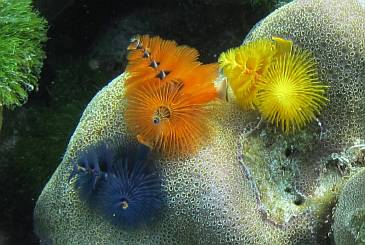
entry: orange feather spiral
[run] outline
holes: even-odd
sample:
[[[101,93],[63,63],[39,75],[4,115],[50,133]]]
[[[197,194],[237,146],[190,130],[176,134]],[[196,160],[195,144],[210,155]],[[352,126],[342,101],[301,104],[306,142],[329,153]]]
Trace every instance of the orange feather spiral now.
[[[157,151],[167,156],[179,155],[193,153],[203,144],[207,141],[210,133],[209,124],[209,103],[217,97],[217,93],[214,83],[218,73],[218,64],[212,64],[203,65],[197,59],[199,55],[197,51],[187,46],[179,46],[173,41],[163,40],[159,37],[151,37],[144,35],[133,39],[129,47],[128,64],[126,70],[130,75],[126,82],[126,90],[127,106],[125,114],[125,119],[128,127],[141,143],[147,144]]]

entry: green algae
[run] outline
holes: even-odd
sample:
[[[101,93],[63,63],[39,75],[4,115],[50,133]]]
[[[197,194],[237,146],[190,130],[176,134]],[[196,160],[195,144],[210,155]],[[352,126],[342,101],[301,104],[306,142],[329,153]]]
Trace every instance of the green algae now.
[[[9,1],[0,0],[0,91],[0,105],[11,108],[22,105],[27,100],[27,92],[37,88],[39,76],[45,54],[42,49],[42,45],[46,40],[46,33],[47,29],[46,22],[43,18],[39,17],[37,12],[32,9],[32,1],[28,0],[7,0]]]

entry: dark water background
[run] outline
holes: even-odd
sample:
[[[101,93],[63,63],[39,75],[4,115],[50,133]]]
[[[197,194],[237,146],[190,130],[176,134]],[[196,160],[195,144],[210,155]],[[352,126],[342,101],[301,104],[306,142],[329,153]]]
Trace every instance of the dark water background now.
[[[19,109],[4,111],[4,122],[0,137],[0,196],[4,197],[0,203],[0,244],[39,244],[38,240],[33,233],[32,220],[33,211],[37,198],[61,160],[69,139],[78,122],[83,110],[94,95],[114,77],[122,72],[126,64],[125,56],[128,40],[137,33],[144,34],[159,35],[164,38],[176,40],[180,44],[186,44],[196,48],[200,53],[202,62],[215,62],[222,51],[240,44],[248,31],[256,22],[269,13],[270,9],[260,5],[253,7],[249,2],[236,5],[227,1],[212,0],[220,5],[202,1],[180,1],[164,0],[146,1],[94,0],[64,1],[39,0],[35,2],[49,22],[48,41],[45,45],[47,55],[41,76],[39,90],[31,94],[27,103]]]

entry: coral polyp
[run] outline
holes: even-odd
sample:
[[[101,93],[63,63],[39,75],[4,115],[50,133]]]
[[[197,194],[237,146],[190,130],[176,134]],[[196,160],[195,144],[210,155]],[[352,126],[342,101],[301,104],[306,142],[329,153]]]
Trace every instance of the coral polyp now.
[[[221,54],[219,61],[224,73],[228,80],[238,103],[245,109],[252,109],[257,108],[265,119],[281,127],[282,131],[286,133],[303,127],[316,117],[314,115],[319,113],[319,109],[323,106],[326,100],[324,94],[326,87],[320,83],[317,72],[317,67],[313,57],[309,52],[293,47],[292,41],[284,39],[280,37],[272,37],[272,40],[267,39],[263,39],[251,42],[244,45]]]
[[[75,187],[81,200],[89,207],[94,210],[115,225],[125,228],[136,228],[153,220],[162,207],[164,199],[162,190],[161,181],[158,173],[152,162],[148,157],[150,150],[147,146],[140,144],[137,146],[133,144],[127,145],[120,144],[119,140],[115,141],[111,141],[112,146],[108,146],[105,142],[90,147],[80,153],[69,178],[71,179],[76,176]]]
[[[137,85],[144,82],[147,82],[156,77],[162,80],[167,81],[176,79],[185,80],[186,76],[190,74],[192,70],[202,64],[197,60],[199,55],[197,50],[184,45],[178,46],[176,42],[171,40],[164,40],[157,36],[153,37],[146,35],[140,36],[138,35],[131,40],[131,43],[128,48],[129,52],[128,57],[128,63],[126,71],[132,75],[126,82],[127,85]]]
[[[231,49],[221,54],[219,60],[220,66],[222,67],[224,75],[226,76],[236,98],[236,100],[245,110],[253,109],[256,97],[257,89],[257,83],[266,73],[273,60],[276,53],[275,48],[275,43],[268,39],[263,39],[243,45],[239,47]]]
[[[129,94],[127,104],[127,109],[125,115],[125,119],[130,130],[138,136],[141,142],[151,146],[157,151],[162,153],[166,156],[173,156],[177,154],[184,154],[196,152],[197,148],[206,141],[209,136],[209,121],[208,123],[209,108],[206,107],[205,102],[213,99],[216,95],[215,90],[201,91],[198,85],[196,90],[187,88],[184,90],[183,82],[175,81],[164,83],[160,81],[155,81],[141,87],[141,89]]]
[[[129,154],[119,159],[113,166],[113,172],[106,180],[102,182],[96,196],[96,207],[103,215],[107,219],[113,224],[125,228],[137,228],[154,220],[160,212],[163,206],[164,198],[162,191],[161,181],[157,171],[146,158],[148,152],[144,148],[141,154],[141,150],[135,155]],[[147,146],[140,145],[140,147],[145,148]]]
[[[266,74],[262,77],[257,85],[258,94],[257,95],[257,106],[263,117],[264,118],[282,129],[283,132],[287,133],[301,128],[313,120],[327,100],[324,94],[327,86],[323,85],[319,80],[317,72],[317,65],[312,56],[309,52],[297,48],[291,52],[286,53],[278,57],[276,62],[269,68]]]
[[[207,117],[209,113],[208,104],[216,98],[218,94],[213,82],[218,74],[218,64],[208,64],[204,65],[197,61],[198,53],[195,49],[185,46],[178,46],[174,41],[163,40],[159,37],[150,37],[145,35],[134,38],[128,49],[130,53],[128,57],[129,62],[126,70],[130,76],[126,81],[126,92],[127,106],[125,114],[125,120],[129,129],[137,138],[139,142],[147,145],[168,157],[195,153],[200,146],[207,141],[210,132]]]
[[[94,145],[84,150],[79,153],[75,162],[74,163],[73,170],[69,177],[69,181],[70,180],[77,175],[77,178],[75,184],[77,190],[78,190],[80,197],[83,201],[89,202],[91,199],[91,197],[95,192],[100,182],[104,180],[107,176],[111,169],[114,154],[110,148],[106,144],[102,143],[103,144]]]

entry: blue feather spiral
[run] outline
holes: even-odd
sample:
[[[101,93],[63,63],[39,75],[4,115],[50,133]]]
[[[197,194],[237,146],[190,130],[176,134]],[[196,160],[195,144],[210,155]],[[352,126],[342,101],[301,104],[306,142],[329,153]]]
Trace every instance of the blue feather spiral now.
[[[117,160],[113,166],[113,171],[101,185],[96,198],[97,207],[104,215],[108,219],[114,224],[120,226],[134,228],[152,222],[162,208],[164,199],[162,194],[160,177],[157,172],[153,167],[151,162],[146,161],[146,157],[148,153],[145,146],[140,145],[136,155],[126,155]]]
[[[77,159],[74,164],[73,170],[69,177],[70,181],[76,174],[78,177],[76,180],[75,186],[79,193],[80,199],[87,202],[92,201],[92,195],[95,193],[98,186],[107,176],[111,172],[114,155],[113,151],[109,148],[107,144],[98,144],[80,152]]]
[[[125,228],[136,228],[149,223],[157,217],[163,207],[164,199],[160,177],[157,170],[153,167],[153,162],[148,159],[149,152],[149,148],[143,145],[122,147],[118,144],[112,149],[105,144],[101,144],[86,151],[81,152],[70,176],[70,179],[77,175],[75,186],[79,193],[80,199],[84,201],[89,207],[96,210],[114,225]]]

